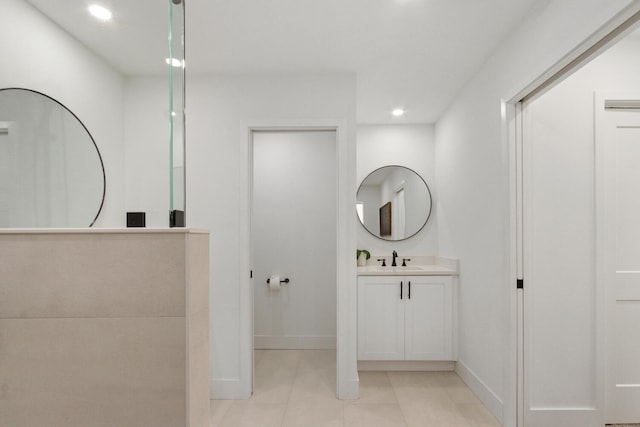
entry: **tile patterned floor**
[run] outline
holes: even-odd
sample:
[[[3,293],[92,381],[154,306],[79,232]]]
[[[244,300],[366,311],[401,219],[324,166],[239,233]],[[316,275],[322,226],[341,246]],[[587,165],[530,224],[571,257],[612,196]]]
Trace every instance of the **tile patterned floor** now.
[[[500,427],[499,423],[454,372],[360,372],[360,400],[344,401],[335,398],[335,350],[257,350],[255,354],[255,391],[250,400],[211,400],[211,427],[322,427],[428,427]]]

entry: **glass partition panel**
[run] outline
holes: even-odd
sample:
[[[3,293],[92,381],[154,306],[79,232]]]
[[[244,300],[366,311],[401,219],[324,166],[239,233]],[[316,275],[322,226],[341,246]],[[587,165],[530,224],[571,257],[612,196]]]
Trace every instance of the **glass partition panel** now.
[[[185,96],[185,13],[184,0],[168,0],[169,14],[169,56],[170,60],[168,65],[169,73],[170,137],[169,145],[170,155],[169,173],[170,177],[169,187],[170,207],[170,227],[185,227],[185,115],[184,110]]]

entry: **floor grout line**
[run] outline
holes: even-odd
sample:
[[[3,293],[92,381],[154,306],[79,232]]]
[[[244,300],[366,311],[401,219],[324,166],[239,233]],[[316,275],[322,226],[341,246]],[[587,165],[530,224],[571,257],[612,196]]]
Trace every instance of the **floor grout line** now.
[[[289,408],[291,397],[293,393],[293,389],[299,374],[300,366],[303,355],[301,352],[297,360],[295,371],[287,399],[282,416],[281,422],[280,423],[280,427],[283,427],[286,415]]]
[[[398,406],[404,422],[407,427],[409,426],[409,422],[404,411],[403,412],[402,406],[400,403],[400,396],[398,396],[398,393],[396,387],[392,381],[391,376],[390,376],[388,371],[385,372],[385,373],[388,380],[390,384]]]
[[[258,405],[246,404],[255,400],[255,393],[250,400],[238,400],[228,404],[222,404],[211,410],[211,427],[265,426],[305,425],[326,425],[318,422],[326,420],[336,427],[349,427],[366,425],[372,427],[380,425],[398,427],[421,425],[423,415],[440,427],[460,426],[497,427],[496,420],[482,404],[466,404],[464,400],[467,387],[460,379],[460,392],[448,388],[458,388],[458,381],[448,375],[421,372],[409,373],[384,372],[371,377],[371,383],[361,381],[361,391],[373,398],[361,406],[362,400],[348,401],[338,400],[335,395],[335,383],[332,391],[326,382],[329,367],[335,376],[336,364],[322,350],[317,353],[310,351],[291,351],[283,358],[283,353],[262,354],[261,363],[256,363],[256,371],[260,373],[262,393],[258,397]],[[414,395],[414,386],[425,390],[425,394]],[[289,389],[285,388],[280,377],[290,380]],[[300,387],[301,399],[295,398],[296,384]],[[331,412],[323,410],[326,403]],[[243,408],[249,408],[250,412],[246,412]],[[435,400],[430,399],[432,392]],[[331,404],[329,397],[335,402]]]

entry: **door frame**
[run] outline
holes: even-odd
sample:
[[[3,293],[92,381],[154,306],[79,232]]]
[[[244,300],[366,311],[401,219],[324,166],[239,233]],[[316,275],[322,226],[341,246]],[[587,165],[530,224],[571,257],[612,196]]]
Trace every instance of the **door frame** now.
[[[241,195],[240,208],[241,216],[239,266],[240,264],[240,380],[243,396],[250,397],[253,390],[254,364],[253,359],[253,314],[253,279],[249,276],[253,265],[251,223],[253,164],[253,133],[259,131],[305,131],[330,130],[336,132],[336,168],[335,193],[337,198],[336,209],[336,317],[336,396],[341,399],[354,399],[358,397],[359,385],[357,370],[356,327],[357,292],[356,287],[356,265],[352,256],[356,248],[353,212],[355,208],[355,145],[350,139],[349,130],[344,120],[312,119],[310,120],[254,120],[241,123],[240,172],[240,189]]]
[[[548,69],[545,73],[503,97],[501,101],[501,116],[502,144],[508,178],[507,183],[509,222],[506,242],[509,252],[509,265],[504,277],[509,294],[509,338],[505,368],[505,394],[503,410],[503,426],[508,427],[525,427],[524,420],[525,401],[524,396],[524,339],[525,317],[524,313],[526,284],[525,277],[526,266],[524,254],[525,249],[523,219],[523,130],[522,123],[523,105],[549,90],[567,76],[600,54],[628,34],[630,28],[640,21],[640,2],[636,2],[630,4],[606,24],[597,30],[568,54]],[[600,280],[596,280],[596,293],[597,297],[596,314],[596,407],[598,422],[603,425],[604,401],[604,364],[602,346],[604,335],[603,302],[600,298],[603,292]],[[518,288],[518,279],[525,283],[523,290]]]

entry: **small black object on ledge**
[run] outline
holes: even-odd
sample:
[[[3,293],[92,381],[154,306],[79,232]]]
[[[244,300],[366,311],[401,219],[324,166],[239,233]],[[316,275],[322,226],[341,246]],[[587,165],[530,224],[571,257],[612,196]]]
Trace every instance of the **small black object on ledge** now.
[[[170,212],[170,227],[185,227],[185,214],[183,210],[174,210]]]
[[[129,229],[129,227],[146,227],[146,212],[126,212],[126,225]]]

